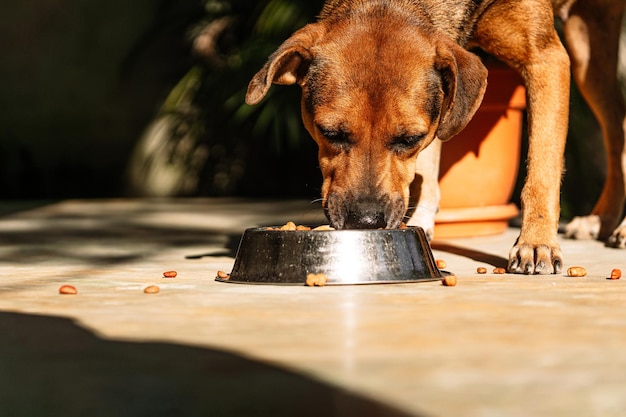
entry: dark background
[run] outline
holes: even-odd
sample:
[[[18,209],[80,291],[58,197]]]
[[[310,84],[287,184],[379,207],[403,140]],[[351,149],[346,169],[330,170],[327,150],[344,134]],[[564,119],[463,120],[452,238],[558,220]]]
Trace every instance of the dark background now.
[[[316,146],[303,129],[299,117],[299,92],[297,87],[273,88],[269,99],[252,108],[242,103],[247,83],[279,43],[317,14],[323,1],[250,0],[161,0],[111,1],[33,0],[5,4],[0,19],[0,198],[16,200],[91,197],[200,195],[318,198],[321,179],[317,166]],[[599,194],[605,173],[601,139],[597,124],[574,89],[572,97],[573,110],[567,153],[567,170],[563,187],[563,217],[588,212]],[[207,40],[202,31],[209,33],[212,47],[194,47],[194,39]]]

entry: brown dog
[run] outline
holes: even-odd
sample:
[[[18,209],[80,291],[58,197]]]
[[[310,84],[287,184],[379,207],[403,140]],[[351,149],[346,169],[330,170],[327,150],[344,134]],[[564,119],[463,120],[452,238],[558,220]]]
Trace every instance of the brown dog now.
[[[555,14],[564,19],[567,41],[572,43],[574,75],[603,125],[609,153],[609,181],[593,215],[601,218],[602,231],[617,224],[625,196],[624,107],[615,76],[623,0],[446,0],[330,0],[325,3],[318,22],[307,25],[285,41],[250,82],[246,102],[255,105],[265,96],[271,84],[299,84],[302,89],[302,115],[305,126],[319,146],[319,161],[323,176],[322,197],[329,222],[336,228],[397,228],[408,211],[412,184],[419,184],[419,200],[409,224],[419,224],[431,233],[440,195],[437,186],[439,140],[449,140],[466,126],[481,102],[488,73],[478,57],[466,49],[478,47],[517,69],[524,79],[528,94],[529,130],[528,174],[522,193],[522,224],[520,235],[509,255],[509,271],[528,274],[559,273],[563,263],[557,236],[560,204],[559,193],[568,120],[570,60],[553,26]],[[595,234],[588,230],[595,217],[576,220],[572,235]],[[614,238],[622,244],[626,238],[626,223]]]

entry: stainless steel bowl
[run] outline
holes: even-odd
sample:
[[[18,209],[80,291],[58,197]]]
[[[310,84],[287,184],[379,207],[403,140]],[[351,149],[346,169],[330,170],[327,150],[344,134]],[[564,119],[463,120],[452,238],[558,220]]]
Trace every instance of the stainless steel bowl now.
[[[254,284],[281,284],[304,285],[308,274],[324,274],[328,278],[327,285],[390,283],[399,283],[442,280],[447,273],[438,269],[425,233],[421,228],[412,227],[407,229],[381,230],[298,231],[269,230],[265,228],[255,228],[246,230],[241,239],[234,266],[229,278],[215,278],[219,281]]]

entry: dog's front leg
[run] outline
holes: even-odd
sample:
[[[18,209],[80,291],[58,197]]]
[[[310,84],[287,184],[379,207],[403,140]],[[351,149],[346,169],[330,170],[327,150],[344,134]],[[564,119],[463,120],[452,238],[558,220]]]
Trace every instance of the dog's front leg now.
[[[565,145],[568,125],[570,74],[569,58],[553,26],[554,19],[551,3],[544,0],[529,0],[524,2],[514,1],[495,2],[483,16],[476,29],[476,38],[480,46],[519,71],[524,79],[527,90],[529,147],[527,158],[527,177],[521,194],[522,224],[519,236],[509,254],[508,272],[528,274],[545,274],[560,273],[563,264],[561,250],[557,237],[560,208],[560,189]]]
[[[508,268],[510,272],[529,274],[545,274],[560,273],[563,264],[560,246],[557,240],[558,225],[560,210],[560,187],[562,174],[564,149],[567,135],[570,73],[568,56],[559,41],[553,48],[544,51],[539,62],[535,62],[520,69],[525,79],[528,93],[529,149],[527,159],[527,177],[521,194],[522,214],[522,224],[519,237],[509,254],[509,263]]]
[[[442,142],[436,138],[430,145],[419,154],[416,165],[416,176],[411,186],[410,219],[406,222],[410,226],[418,226],[424,229],[427,236],[431,241],[434,237],[435,216],[439,208],[440,194],[438,182],[440,157]]]

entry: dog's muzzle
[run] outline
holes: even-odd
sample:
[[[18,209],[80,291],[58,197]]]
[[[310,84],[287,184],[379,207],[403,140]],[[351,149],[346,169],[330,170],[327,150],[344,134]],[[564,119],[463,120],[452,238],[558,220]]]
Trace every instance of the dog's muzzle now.
[[[403,201],[400,197],[394,198],[388,196],[384,197],[357,197],[349,196],[343,197],[338,193],[333,193],[328,196],[325,208],[326,215],[328,218],[332,227],[336,229],[393,229],[399,227],[405,213],[406,209]]]

